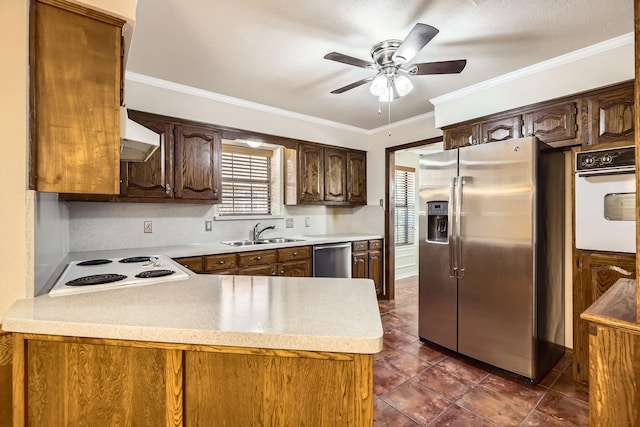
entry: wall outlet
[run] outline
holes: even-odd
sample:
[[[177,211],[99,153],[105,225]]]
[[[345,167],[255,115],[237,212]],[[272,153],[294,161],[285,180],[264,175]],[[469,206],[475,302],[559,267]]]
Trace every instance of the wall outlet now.
[[[305,227],[310,227],[310,217],[305,217]]]
[[[212,220],[205,220],[205,231],[208,232],[212,231]]]
[[[144,221],[144,233],[152,233],[152,221]]]
[[[294,218],[286,218],[286,228],[293,228],[294,226]]]

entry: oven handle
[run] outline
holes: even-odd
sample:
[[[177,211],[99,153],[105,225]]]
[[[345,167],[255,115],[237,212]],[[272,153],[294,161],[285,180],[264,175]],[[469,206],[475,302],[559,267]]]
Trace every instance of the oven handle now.
[[[605,176],[622,175],[631,174],[635,174],[635,167],[634,169],[630,169],[611,171],[595,171],[582,173],[578,173],[577,176],[582,178],[582,177]]]

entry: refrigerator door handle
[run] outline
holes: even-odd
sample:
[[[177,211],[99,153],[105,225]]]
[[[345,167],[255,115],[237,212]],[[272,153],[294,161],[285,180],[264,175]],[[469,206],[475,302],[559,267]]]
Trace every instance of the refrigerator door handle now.
[[[456,276],[460,279],[464,277],[464,267],[462,255],[461,225],[462,198],[463,194],[463,190],[464,176],[458,176],[456,184],[457,184],[456,193],[456,221],[455,219],[456,227],[456,247],[457,251],[456,258],[458,275]]]
[[[449,274],[451,278],[457,278],[457,274],[458,266],[456,260],[456,243],[454,240],[454,229],[456,226],[454,218],[455,213],[454,200],[456,187],[457,177],[451,177],[449,197],[448,214],[449,219],[448,232],[449,258],[449,266],[450,270]]]

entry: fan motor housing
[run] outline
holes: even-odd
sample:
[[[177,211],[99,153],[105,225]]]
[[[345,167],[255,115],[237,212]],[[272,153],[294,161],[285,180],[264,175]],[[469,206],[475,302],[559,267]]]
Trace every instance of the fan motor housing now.
[[[373,60],[381,68],[383,68],[396,65],[392,58],[393,55],[397,50],[403,41],[400,40],[391,39],[380,42],[373,46],[370,52]]]

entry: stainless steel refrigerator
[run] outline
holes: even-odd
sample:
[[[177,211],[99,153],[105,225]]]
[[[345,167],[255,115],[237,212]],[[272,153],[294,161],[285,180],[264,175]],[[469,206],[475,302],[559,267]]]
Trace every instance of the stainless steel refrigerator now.
[[[531,137],[466,147],[421,156],[419,175],[420,188],[419,299],[419,332],[420,338],[534,381],[540,380],[562,355],[564,350],[564,155]]]

